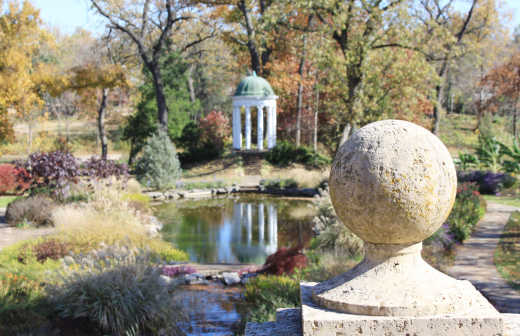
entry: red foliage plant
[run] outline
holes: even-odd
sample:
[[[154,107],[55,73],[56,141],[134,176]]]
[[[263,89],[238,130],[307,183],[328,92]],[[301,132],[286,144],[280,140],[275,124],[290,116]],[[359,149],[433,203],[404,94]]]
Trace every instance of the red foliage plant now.
[[[302,252],[302,248],[299,246],[291,248],[281,248],[273,254],[267,257],[266,261],[262,269],[258,273],[277,275],[292,274],[296,268],[303,268],[307,266],[307,258]]]
[[[230,125],[229,118],[220,111],[211,111],[207,116],[201,119],[199,124],[202,131],[201,138],[202,136],[201,142],[212,143],[218,148],[223,148],[225,140],[229,137],[230,133]]]
[[[55,260],[62,258],[68,254],[70,250],[69,244],[54,239],[50,239],[37,244],[33,249],[34,253],[38,262],[43,263],[49,258]]]
[[[31,175],[23,168],[17,167],[13,165],[9,164],[0,164],[0,195],[14,195],[23,194],[30,186]]]

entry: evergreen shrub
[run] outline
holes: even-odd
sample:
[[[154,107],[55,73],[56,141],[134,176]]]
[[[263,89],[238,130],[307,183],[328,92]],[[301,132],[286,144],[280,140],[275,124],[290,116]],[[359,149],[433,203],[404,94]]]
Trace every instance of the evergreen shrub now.
[[[267,153],[266,158],[271,164],[281,166],[287,166],[293,163],[299,163],[311,167],[317,168],[325,166],[331,163],[331,159],[315,152],[309,148],[304,146],[299,147],[287,141],[281,141],[272,150]]]
[[[148,139],[141,155],[136,164],[135,172],[139,182],[148,188],[163,190],[175,187],[177,181],[181,176],[181,170],[175,147],[168,136],[164,131],[160,131]]]

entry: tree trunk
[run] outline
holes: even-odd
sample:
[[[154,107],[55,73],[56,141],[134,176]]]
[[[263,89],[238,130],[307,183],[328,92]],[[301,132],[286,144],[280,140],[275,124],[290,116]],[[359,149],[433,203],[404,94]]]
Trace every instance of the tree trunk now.
[[[168,131],[168,108],[166,103],[166,99],[164,93],[164,87],[160,70],[157,64],[148,66],[150,71],[151,71],[156,95],[156,99],[158,111],[158,117],[159,125],[164,131]]]
[[[298,70],[299,78],[298,90],[297,105],[297,110],[296,131],[296,145],[299,146],[301,145],[301,124],[303,104],[303,83],[304,69],[306,53],[306,36],[304,33],[303,40],[303,46],[299,66]]]
[[[440,127],[440,123],[442,107],[441,105],[442,91],[442,86],[438,84],[435,88],[435,90],[436,100],[434,105],[433,114],[434,122],[433,120],[432,132],[436,135],[438,135]]]
[[[251,64],[252,70],[256,72],[260,77],[262,74],[262,70],[260,56],[255,40],[256,31],[255,30],[251,18],[250,13],[245,0],[242,0],[237,3],[237,5],[244,17],[245,22],[245,26],[248,40],[247,43],[247,47],[250,54],[251,60]]]
[[[105,132],[105,126],[104,128],[106,109],[106,104],[108,93],[108,89],[102,89],[102,95],[100,105],[98,111],[98,116],[97,120],[98,126],[98,134],[101,146],[101,159],[107,161],[107,140]]]
[[[319,103],[319,90],[317,84],[316,87],[316,101],[314,113],[314,123],[313,142],[313,146],[314,152],[317,152],[318,134],[318,123]]]
[[[358,97],[357,92],[359,86],[362,80],[361,75],[351,75],[355,71],[351,71],[349,76],[349,71],[347,71],[348,91],[348,96],[345,101],[346,109],[348,114],[345,119],[342,136],[337,148],[338,149],[343,143],[347,141],[349,137],[352,133],[354,129],[353,129],[354,109],[356,105]],[[360,70],[360,65],[359,67],[357,70]]]
[[[516,104],[515,104],[513,108],[514,108],[513,113],[513,130],[514,138],[515,144],[518,138],[518,129],[517,124],[518,114],[518,110]]]
[[[194,87],[193,72],[194,66],[195,65],[191,64],[188,69],[187,73],[188,89],[189,87],[190,101],[194,104],[196,100],[196,96]]]
[[[256,47],[255,43],[251,41],[247,42],[248,49],[250,53],[252,70],[256,72],[259,76],[263,75],[261,69],[259,54]]]
[[[441,84],[436,87],[436,103],[434,107],[434,120],[432,132],[438,136],[440,126],[441,110],[442,109],[441,102],[443,92],[445,83],[442,80],[445,76],[448,71],[449,62],[454,46],[460,44],[466,32],[474,12],[474,10],[479,0],[473,0],[471,7],[467,14],[462,26],[459,32],[454,36],[457,38],[457,42],[453,45],[449,47],[445,58],[439,70],[438,75],[441,80]]]

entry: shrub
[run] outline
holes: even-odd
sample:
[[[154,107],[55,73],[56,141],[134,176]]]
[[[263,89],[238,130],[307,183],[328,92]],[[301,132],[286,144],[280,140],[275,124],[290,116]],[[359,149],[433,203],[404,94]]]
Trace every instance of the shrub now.
[[[266,158],[272,165],[287,166],[293,163],[298,163],[313,167],[322,167],[331,163],[331,159],[317,153],[306,147],[298,147],[291,143],[286,141],[282,141],[275,146],[272,150],[267,153]]]
[[[503,147],[501,143],[493,136],[481,134],[479,136],[477,149],[476,154],[478,158],[478,162],[484,167],[489,168],[492,172],[497,172],[503,162],[502,158],[504,154]]]
[[[200,141],[205,144],[211,144],[219,157],[222,154],[224,150],[225,143],[231,132],[229,118],[225,114],[220,111],[213,110],[205,117],[201,119],[199,123],[202,131]]]
[[[18,162],[17,165],[26,169],[32,175],[32,182],[31,189],[32,193],[44,192],[52,194],[54,198],[61,200],[67,198],[69,194],[70,182],[75,181],[77,176],[81,175],[78,163],[72,154],[65,152],[56,151],[49,153],[32,153],[25,162]]]
[[[262,322],[275,320],[276,309],[280,308],[297,307],[300,305],[300,285],[298,280],[285,276],[258,276],[250,280],[246,285],[244,295],[246,302],[251,308],[247,317],[247,321]]]
[[[48,259],[42,263],[37,261],[36,257],[33,251],[33,247],[44,240],[46,238],[40,238],[32,240],[20,242],[4,248],[0,251],[0,274],[7,271],[18,275],[22,275],[28,279],[38,281],[38,283],[43,283],[49,281],[49,271],[53,271],[60,267],[60,262],[52,259]]]
[[[181,334],[176,325],[181,318],[179,307],[173,301],[167,287],[162,285],[160,279],[161,269],[150,266],[150,260],[147,254],[124,246],[120,248],[110,247],[92,253],[86,256],[79,256],[75,259],[71,257],[66,260],[69,264],[64,273],[62,285],[49,287],[49,294],[56,312],[61,318],[75,320],[82,318],[89,323],[93,333],[108,333],[112,335],[157,335],[160,331],[169,335]]]
[[[67,255],[70,251],[70,247],[67,243],[59,241],[59,240],[51,238],[38,243],[33,247],[33,252],[38,262],[42,263],[49,259],[57,260]]]
[[[260,183],[262,185],[269,189],[278,189],[293,188],[297,188],[298,184],[294,179],[290,178],[288,179],[269,179],[261,180]]]
[[[302,252],[300,247],[295,247],[291,248],[281,248],[273,254],[267,257],[266,261],[260,273],[276,275],[292,274],[297,269],[304,268],[307,264],[307,258]]]
[[[184,164],[210,160],[220,157],[224,151],[226,141],[230,133],[229,119],[222,112],[212,111],[206,117],[201,119],[198,125],[194,122],[187,123],[183,130],[179,142],[185,150],[180,156],[180,160]]]
[[[30,176],[28,172],[24,169],[10,164],[0,164],[0,195],[10,194],[9,195],[15,194],[18,195],[22,194],[29,188],[30,184]]]
[[[214,182],[194,182],[178,184],[177,187],[188,190],[200,189],[204,189],[221,188],[226,187],[227,184],[223,181],[216,181]]]
[[[146,247],[150,249],[152,257],[155,261],[167,263],[183,261],[187,261],[189,258],[188,254],[185,252],[174,248],[171,244],[164,241],[160,239],[155,239],[149,241]]]
[[[39,281],[35,281],[17,273],[9,272],[0,273],[0,335],[6,335],[10,334],[19,335],[31,335],[33,331],[48,321],[46,317],[38,311],[45,309],[38,309],[42,305],[43,297],[43,289]]]
[[[473,167],[478,167],[480,163],[477,157],[477,156],[471,154],[465,153],[459,153],[459,154],[458,158],[454,160],[455,163],[458,169],[462,171],[465,171]]]
[[[25,198],[18,199],[12,202],[7,206],[5,218],[7,223],[11,226],[16,226],[21,223],[27,222],[35,226],[42,226],[53,225],[52,213],[56,205],[55,201],[43,195],[36,195]]]
[[[181,174],[180,164],[176,152],[175,147],[165,132],[159,131],[158,133],[149,138],[143,150],[143,152],[136,165],[136,174],[139,182],[149,188],[164,190],[175,186],[176,181],[180,178]]]
[[[125,198],[122,188],[115,183],[110,186],[100,183],[93,183],[93,192],[87,204],[62,206],[53,211],[53,218],[57,231],[57,238],[70,244],[74,252],[87,252],[98,247],[102,243],[112,245],[124,243],[139,248],[148,248],[155,252],[156,258],[168,261],[184,261],[188,259],[187,254],[172,247],[170,243],[158,238],[153,238],[148,235],[146,224],[150,222],[150,216],[137,212]]]
[[[149,213],[150,211],[150,197],[146,195],[139,193],[127,193],[123,195],[123,200],[127,201],[130,207],[142,213]]]
[[[92,157],[82,165],[81,175],[86,176],[101,178],[115,177],[118,178],[128,178],[128,168],[126,164],[120,164],[112,160],[104,160],[96,157]]]
[[[461,183],[469,182],[474,183],[478,186],[478,191],[482,194],[495,194],[499,193],[502,189],[506,189],[512,187],[517,180],[509,174],[499,173],[495,173],[487,171],[472,171],[470,172],[458,172],[458,182]]]
[[[42,292],[42,288],[38,282],[33,281],[22,275],[15,274],[10,272],[3,273],[0,273],[0,316],[4,313],[6,309],[11,309],[15,307],[25,307],[31,303],[35,299],[41,296]]]
[[[328,199],[321,201],[318,207],[318,214],[314,219],[314,230],[317,235],[315,239],[313,239],[311,246],[314,249],[333,251],[342,251],[352,256],[357,256],[362,254],[364,245],[362,240],[354,234],[344,225],[338,219],[331,201]]]
[[[462,242],[470,236],[473,229],[484,213],[485,207],[484,202],[477,189],[477,186],[473,183],[464,183],[458,186],[456,200],[453,208],[447,220],[450,232],[458,242]]]

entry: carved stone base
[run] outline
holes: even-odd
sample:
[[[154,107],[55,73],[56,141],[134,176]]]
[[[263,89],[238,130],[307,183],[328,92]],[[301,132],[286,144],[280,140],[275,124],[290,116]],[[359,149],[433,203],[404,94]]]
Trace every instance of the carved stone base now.
[[[346,335],[399,336],[425,335],[448,336],[504,336],[504,324],[501,316],[477,290],[468,281],[459,281],[464,284],[459,288],[464,288],[462,295],[471,297],[473,304],[471,310],[464,313],[447,314],[415,317],[411,316],[379,316],[359,315],[335,312],[318,306],[311,300],[312,292],[317,283],[302,283],[301,287],[302,305],[302,323],[304,336]]]
[[[421,256],[422,243],[407,245],[390,245],[365,243],[365,259],[352,269],[345,273],[316,285],[313,289],[313,300],[317,305],[327,309],[348,314],[379,316],[434,316],[450,314],[471,314],[480,303],[478,300],[481,296],[469,282],[456,280],[435,269],[423,260]]]

